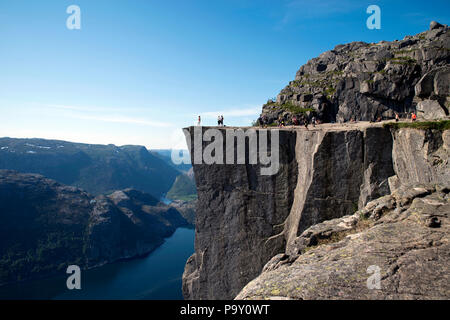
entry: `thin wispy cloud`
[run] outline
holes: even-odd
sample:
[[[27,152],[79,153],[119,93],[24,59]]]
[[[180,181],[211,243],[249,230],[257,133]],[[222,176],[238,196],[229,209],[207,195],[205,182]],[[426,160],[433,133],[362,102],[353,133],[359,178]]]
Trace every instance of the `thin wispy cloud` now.
[[[68,105],[58,105],[51,104],[47,105],[42,105],[53,109],[69,110],[78,111],[103,111],[107,108],[89,107],[74,106]]]
[[[116,112],[125,111],[123,112],[130,111],[138,111],[143,109],[141,108],[119,107],[114,107],[92,106],[82,106],[76,105],[54,104],[46,104],[33,102],[32,105],[40,106],[41,107],[54,109],[65,110],[77,111],[86,112],[110,112],[114,111]]]
[[[148,126],[155,127],[172,127],[174,124],[163,122],[151,121],[143,119],[121,116],[114,116],[116,115],[108,116],[103,116],[81,115],[75,115],[71,114],[70,117],[83,120],[88,120],[104,122],[115,123],[131,124]]]
[[[120,112],[129,112],[132,108],[111,108],[91,106],[57,105],[59,104],[37,104],[39,105],[53,110],[53,112],[60,112],[62,116],[74,119],[93,121],[108,123],[116,123],[140,125],[152,127],[173,127],[173,124],[165,122],[147,120],[145,116],[139,117],[131,117],[127,115],[121,115]],[[107,114],[113,112],[116,114]]]

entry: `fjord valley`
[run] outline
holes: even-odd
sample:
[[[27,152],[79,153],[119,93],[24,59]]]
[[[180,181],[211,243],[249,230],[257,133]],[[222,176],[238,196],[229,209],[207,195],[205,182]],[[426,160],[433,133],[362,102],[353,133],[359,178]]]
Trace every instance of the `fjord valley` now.
[[[89,269],[125,259],[145,256],[161,246],[179,228],[192,228],[195,217],[193,203],[173,197],[174,204],[164,203],[160,200],[173,186],[178,177],[184,174],[158,154],[141,146],[92,145],[53,140],[0,138],[0,285],[11,284],[21,281],[64,275],[68,265],[77,265],[83,269]],[[177,187],[178,193],[183,196],[184,188]],[[190,187],[189,193],[195,192],[195,188]],[[177,288],[172,288],[170,292],[176,292]],[[175,295],[168,292],[169,297]]]

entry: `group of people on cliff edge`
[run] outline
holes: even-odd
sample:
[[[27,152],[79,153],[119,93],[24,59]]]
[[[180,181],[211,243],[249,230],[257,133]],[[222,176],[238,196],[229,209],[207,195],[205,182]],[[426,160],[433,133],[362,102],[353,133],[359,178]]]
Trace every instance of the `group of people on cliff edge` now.
[[[316,124],[320,124],[319,120],[317,120],[316,116],[312,116],[311,120],[308,119],[308,117],[304,116],[297,117],[295,114],[290,121],[290,125],[295,126],[303,125],[308,131],[308,124],[312,124],[315,128]],[[277,122],[279,127],[283,127],[285,126],[285,122],[284,118],[280,116]],[[262,119],[263,128],[266,123],[264,119],[265,115]]]
[[[218,118],[218,126],[224,126],[224,119],[223,115],[219,115]]]
[[[218,118],[218,126],[224,126],[224,119],[223,115],[219,115]],[[201,126],[201,116],[199,115],[198,117],[197,126]]]

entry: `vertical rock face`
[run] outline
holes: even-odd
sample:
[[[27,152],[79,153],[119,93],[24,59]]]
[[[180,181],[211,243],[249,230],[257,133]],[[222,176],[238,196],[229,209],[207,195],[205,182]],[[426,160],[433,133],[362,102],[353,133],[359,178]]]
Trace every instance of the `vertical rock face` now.
[[[299,172],[298,182],[295,191],[294,205],[286,222],[284,233],[288,243],[286,252],[290,252],[292,243],[299,234],[309,227],[320,222],[349,214],[364,206],[367,202],[389,192],[388,179],[393,173],[391,154],[392,140],[390,132],[383,128],[368,128],[363,130],[335,131],[297,131],[298,139],[296,150]]]
[[[394,140],[393,149],[393,157],[396,176],[399,184],[407,185],[436,183],[446,185],[450,180],[450,166],[448,158],[450,150],[450,131],[426,130],[421,130],[401,129],[393,133]]]
[[[279,253],[295,250],[295,239],[307,228],[316,223],[350,214],[371,200],[389,192],[388,178],[394,174],[392,163],[392,136],[388,128],[368,128],[317,130],[280,130],[280,169],[275,176],[259,176],[259,165],[219,165],[193,164],[198,191],[196,230],[196,252],[188,260],[183,277],[183,293],[186,299],[233,299],[247,282],[257,276],[270,258]]]
[[[289,213],[294,197],[293,191],[297,181],[297,163],[295,157],[296,133],[283,130],[280,134],[280,167],[278,173],[272,176],[260,176],[260,165],[208,165],[204,164],[194,165],[195,178],[197,186],[198,196],[196,223],[195,253],[188,260],[183,278],[183,293],[186,299],[229,299],[234,297],[244,285],[258,274],[265,263],[274,255],[284,250],[284,237],[270,238],[274,235],[282,231],[282,225]]]

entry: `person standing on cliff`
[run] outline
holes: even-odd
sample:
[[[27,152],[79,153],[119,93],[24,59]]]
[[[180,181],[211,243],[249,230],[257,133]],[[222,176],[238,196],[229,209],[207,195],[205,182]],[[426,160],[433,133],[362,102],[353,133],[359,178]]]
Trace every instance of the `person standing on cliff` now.
[[[200,114],[198,117],[198,121],[197,125],[200,126],[201,124],[201,117]]]
[[[220,117],[220,120],[221,126],[224,126],[224,118],[222,114]]]
[[[412,123],[413,121],[414,123],[417,119],[417,117],[415,113],[413,112],[411,116]]]
[[[395,116],[396,123],[397,122],[399,122],[399,115],[396,111]]]

